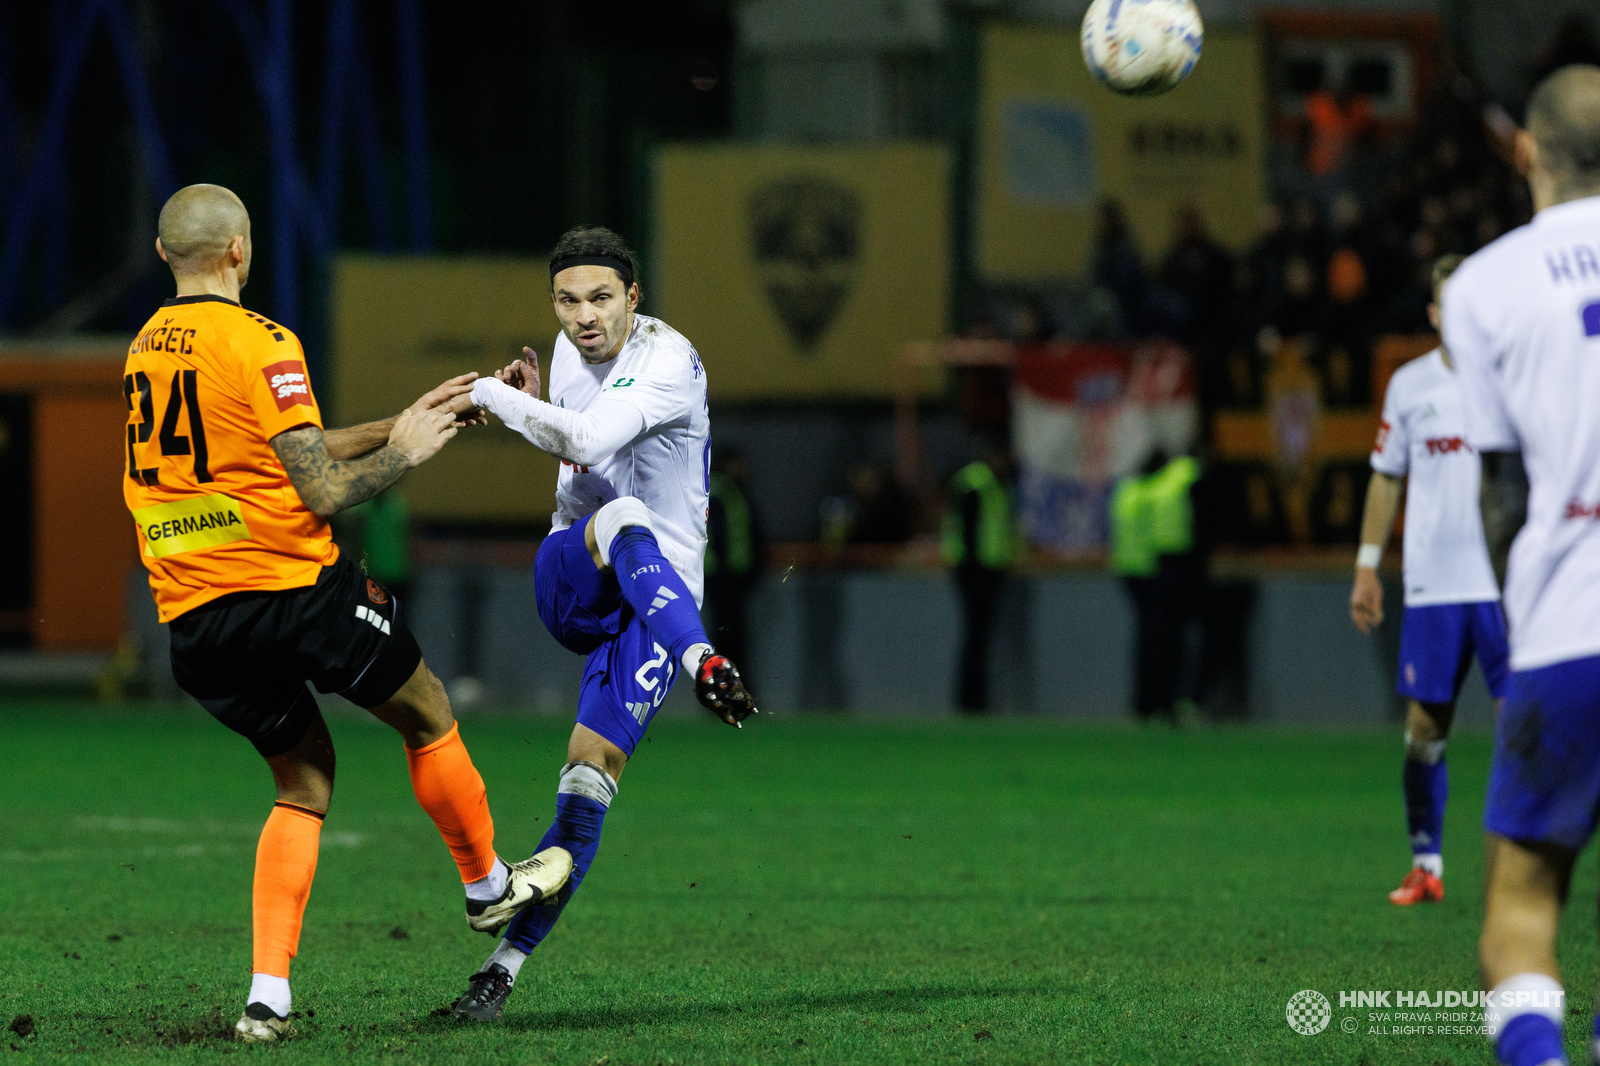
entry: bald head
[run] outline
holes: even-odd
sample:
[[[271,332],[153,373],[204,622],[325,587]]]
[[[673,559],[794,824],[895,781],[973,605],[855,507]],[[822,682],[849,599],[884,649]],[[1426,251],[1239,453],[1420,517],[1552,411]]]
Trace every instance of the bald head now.
[[[181,189],[172,195],[161,210],[158,227],[161,247],[174,274],[180,276],[204,273],[215,269],[234,238],[242,238],[248,247],[250,228],[249,215],[242,202],[234,193],[224,187],[208,184],[194,184]]]
[[[1600,66],[1577,64],[1561,68],[1541,82],[1529,100],[1526,128],[1537,146],[1539,164],[1557,185],[1579,190],[1600,190]]]

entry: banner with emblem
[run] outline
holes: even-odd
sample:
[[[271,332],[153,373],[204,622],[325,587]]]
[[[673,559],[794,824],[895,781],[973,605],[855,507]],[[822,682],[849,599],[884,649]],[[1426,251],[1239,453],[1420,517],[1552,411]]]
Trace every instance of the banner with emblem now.
[[[906,342],[937,338],[947,331],[950,294],[948,165],[944,147],[925,143],[831,148],[730,145],[666,146],[656,153],[653,257],[644,281],[645,311],[661,316],[694,344],[705,362],[713,400],[889,396],[895,391],[897,356]]]
[[[1096,82],[1085,67],[1076,30],[992,24],[984,30],[981,56],[980,113],[977,160],[975,268],[981,277],[996,281],[1081,277],[1087,269],[1098,203],[1109,197],[1122,203],[1144,255],[1157,258],[1169,248],[1175,212],[1182,206],[1195,206],[1216,239],[1238,249],[1252,239],[1264,193],[1264,96],[1258,38],[1251,31],[1220,29],[1207,31],[1202,58],[1189,78],[1175,90],[1159,97],[1131,98],[1116,95]]]

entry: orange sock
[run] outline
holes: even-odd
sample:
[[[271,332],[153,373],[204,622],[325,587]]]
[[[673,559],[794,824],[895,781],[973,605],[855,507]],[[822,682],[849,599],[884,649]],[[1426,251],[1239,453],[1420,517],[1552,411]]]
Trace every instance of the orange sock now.
[[[290,961],[297,952],[304,910],[308,900],[317,863],[322,813],[280,801],[274,807],[259,838],[253,885],[253,972],[286,978],[289,974]]]
[[[458,866],[463,883],[479,880],[491,873],[497,856],[493,845],[494,831],[484,784],[460,738],[458,725],[453,725],[449,734],[419,750],[406,749],[414,792],[420,804],[433,820]]]

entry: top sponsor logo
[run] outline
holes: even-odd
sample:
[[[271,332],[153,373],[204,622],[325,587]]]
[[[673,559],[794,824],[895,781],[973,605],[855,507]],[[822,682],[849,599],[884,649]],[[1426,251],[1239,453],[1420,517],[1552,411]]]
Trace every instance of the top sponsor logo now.
[[[296,404],[313,406],[305,363],[297,360],[287,360],[271,364],[263,368],[262,373],[280,412],[284,412]]]

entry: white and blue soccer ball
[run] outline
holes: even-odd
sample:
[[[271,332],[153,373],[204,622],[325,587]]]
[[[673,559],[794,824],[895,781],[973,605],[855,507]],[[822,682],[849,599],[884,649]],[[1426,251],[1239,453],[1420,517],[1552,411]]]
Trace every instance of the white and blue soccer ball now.
[[[1160,95],[1176,87],[1190,74],[1201,54],[1203,38],[1202,20],[1193,0],[1094,0],[1084,17],[1080,36],[1086,65],[1097,80],[1119,94],[1134,96]]]

